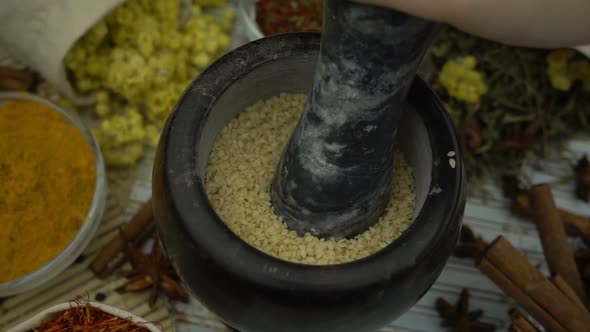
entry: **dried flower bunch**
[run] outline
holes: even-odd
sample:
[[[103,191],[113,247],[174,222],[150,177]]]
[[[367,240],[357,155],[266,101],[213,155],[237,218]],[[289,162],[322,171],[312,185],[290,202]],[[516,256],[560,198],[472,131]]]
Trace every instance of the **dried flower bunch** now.
[[[107,164],[115,166],[132,166],[143,156],[145,145],[153,147],[157,144],[162,126],[182,93],[204,69],[229,48],[235,13],[227,4],[227,0],[189,0],[185,9],[181,0],[128,0],[111,12],[80,38],[67,54],[64,61],[74,85],[81,93],[96,93],[95,113],[102,120],[95,132],[100,142]],[[210,7],[225,7],[222,13],[214,13]]]

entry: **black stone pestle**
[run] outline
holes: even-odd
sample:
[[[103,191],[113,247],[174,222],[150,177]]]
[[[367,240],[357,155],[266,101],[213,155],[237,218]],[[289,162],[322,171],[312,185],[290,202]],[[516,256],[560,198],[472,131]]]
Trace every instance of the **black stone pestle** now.
[[[308,233],[325,238],[350,238],[362,232],[376,223],[384,211],[391,188],[395,141],[398,124],[406,106],[406,95],[434,35],[437,24],[396,11],[342,0],[325,0],[324,21],[320,53],[313,84],[304,113],[281,158],[271,189],[271,200],[276,213],[283,218],[288,227],[301,235]]]

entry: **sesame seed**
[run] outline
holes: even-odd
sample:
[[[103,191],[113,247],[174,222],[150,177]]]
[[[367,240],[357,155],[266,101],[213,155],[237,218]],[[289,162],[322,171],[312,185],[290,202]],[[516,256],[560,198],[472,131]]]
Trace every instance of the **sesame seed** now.
[[[323,265],[338,264],[360,259],[373,254],[395,241],[411,223],[415,205],[415,183],[412,170],[401,151],[397,151],[394,163],[392,191],[384,213],[377,224],[353,238],[340,240],[318,238],[310,234],[300,237],[295,231],[290,231],[280,217],[275,214],[270,201],[270,189],[276,167],[279,161],[282,150],[287,143],[304,109],[307,96],[302,94],[282,94],[259,102],[247,108],[223,128],[215,143],[209,159],[206,183],[206,192],[213,207],[224,222],[238,236],[259,250],[283,260],[310,265]]]

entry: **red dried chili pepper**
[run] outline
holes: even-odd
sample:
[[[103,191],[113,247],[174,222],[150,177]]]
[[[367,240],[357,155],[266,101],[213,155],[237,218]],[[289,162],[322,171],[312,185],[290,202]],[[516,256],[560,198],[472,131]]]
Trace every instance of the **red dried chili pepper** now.
[[[267,0],[259,0],[256,4],[256,8],[257,16],[256,20],[263,33],[268,36],[276,34],[303,31],[321,31],[322,26],[323,4],[323,0],[291,0],[287,1]]]

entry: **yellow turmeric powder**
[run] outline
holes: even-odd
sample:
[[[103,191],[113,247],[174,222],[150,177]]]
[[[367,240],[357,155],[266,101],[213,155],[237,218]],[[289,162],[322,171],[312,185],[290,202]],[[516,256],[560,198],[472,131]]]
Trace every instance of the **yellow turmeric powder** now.
[[[86,219],[94,193],[96,175],[95,156],[89,143],[79,130],[60,114],[44,105],[31,101],[8,101],[0,104],[0,283],[16,279],[34,271],[47,263],[60,253],[72,240]]]

